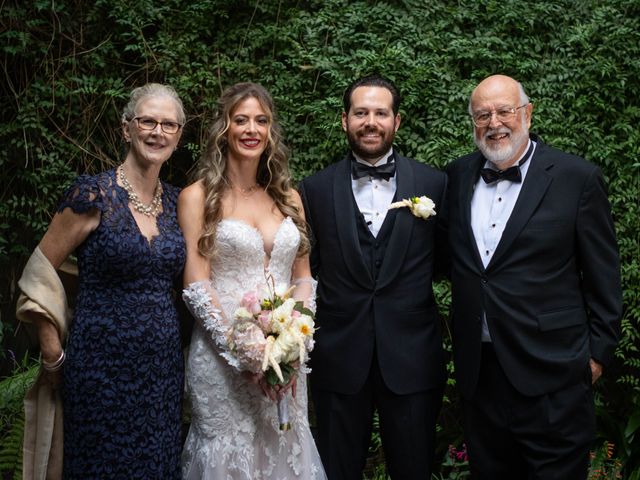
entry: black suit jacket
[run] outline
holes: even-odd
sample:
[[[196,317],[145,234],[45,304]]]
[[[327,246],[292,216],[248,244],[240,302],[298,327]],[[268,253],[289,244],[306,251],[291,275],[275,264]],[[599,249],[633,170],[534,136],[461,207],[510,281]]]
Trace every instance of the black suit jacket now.
[[[406,208],[390,211],[386,220],[395,222],[377,280],[373,278],[362,256],[356,225],[356,207],[351,186],[351,155],[302,181],[300,191],[311,232],[312,246],[311,262],[313,274],[318,278],[317,327],[315,348],[311,354],[311,381],[315,388],[351,395],[361,389],[369,374],[375,349],[385,383],[394,393],[405,394],[439,387],[443,379],[443,358],[440,323],[432,291],[432,280],[436,251],[436,233],[445,210],[446,188],[446,175],[428,166],[396,154],[397,199],[426,195],[435,202],[437,215],[426,220],[417,218]]]
[[[471,198],[485,159],[478,151],[460,158],[447,167],[450,184],[449,238],[452,255],[452,325],[457,382],[464,396],[473,396],[478,379],[481,345],[481,319],[484,311],[498,359],[512,385],[524,395],[541,395],[578,382],[590,373],[588,362],[590,356],[605,365],[612,359],[618,336],[622,305],[618,251],[610,209],[601,173],[597,167],[580,158],[551,148],[532,135],[537,145],[519,196],[490,263],[484,269],[471,226]]]

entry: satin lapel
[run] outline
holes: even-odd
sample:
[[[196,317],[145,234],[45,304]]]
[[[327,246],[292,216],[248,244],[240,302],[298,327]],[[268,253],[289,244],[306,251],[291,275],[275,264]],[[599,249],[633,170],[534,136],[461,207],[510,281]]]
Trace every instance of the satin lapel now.
[[[545,158],[544,154],[539,156],[540,152],[536,149],[526,176],[517,200],[495,252],[490,262],[487,267],[487,270],[491,269],[512,246],[517,237],[536,209],[544,196],[552,180],[547,170],[553,166],[552,162]],[[541,148],[540,143],[537,148]]]
[[[337,165],[333,185],[334,208],[338,238],[346,265],[351,274],[362,287],[369,288],[373,285],[373,279],[365,264],[360,246],[355,220],[356,216],[355,205],[351,184],[351,159],[348,157]]]
[[[411,239],[414,222],[414,217],[409,210],[405,208],[396,212],[392,231],[379,274],[377,289],[382,288],[389,284],[397,275],[401,268]],[[415,180],[409,163],[405,158],[395,154],[396,168],[396,197],[398,201],[417,195],[428,194],[428,192],[416,192]]]
[[[476,158],[470,161],[460,186],[460,204],[462,212],[462,230],[466,229],[466,233],[468,241],[468,249],[473,259],[480,271],[484,271],[484,267],[477,247],[477,243],[473,232],[471,220],[471,203],[476,184],[479,178],[479,174],[480,170],[486,161],[482,155],[478,154]]]

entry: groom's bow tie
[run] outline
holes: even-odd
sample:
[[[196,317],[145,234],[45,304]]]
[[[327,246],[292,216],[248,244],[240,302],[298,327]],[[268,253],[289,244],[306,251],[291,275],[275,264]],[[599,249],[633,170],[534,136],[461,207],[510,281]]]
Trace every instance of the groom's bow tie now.
[[[520,167],[528,161],[531,155],[533,148],[533,144],[531,144],[523,159],[516,165],[510,167],[504,170],[497,170],[489,168],[483,168],[480,170],[480,174],[486,184],[490,184],[500,180],[508,180],[518,184],[522,181],[522,177]]]
[[[368,165],[366,165],[355,160],[352,160],[352,176],[354,180],[366,176],[370,176],[374,178],[382,179],[387,181],[394,176],[396,167],[392,156],[387,163],[376,167]]]

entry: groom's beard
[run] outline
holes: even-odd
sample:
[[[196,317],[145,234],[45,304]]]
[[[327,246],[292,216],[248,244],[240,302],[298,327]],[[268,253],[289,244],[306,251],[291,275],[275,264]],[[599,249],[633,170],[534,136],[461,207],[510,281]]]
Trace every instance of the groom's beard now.
[[[353,131],[348,128],[346,130],[348,142],[353,152],[359,157],[366,161],[379,159],[391,149],[395,135],[394,131],[387,131],[376,128],[368,127]],[[380,137],[380,142],[376,145],[367,145],[362,139],[367,133],[377,133]]]

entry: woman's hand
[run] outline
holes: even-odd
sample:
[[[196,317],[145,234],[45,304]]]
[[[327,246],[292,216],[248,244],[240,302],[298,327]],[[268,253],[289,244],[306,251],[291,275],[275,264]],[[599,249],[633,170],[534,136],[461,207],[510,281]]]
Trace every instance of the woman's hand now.
[[[50,386],[53,390],[57,390],[61,386],[62,382],[62,371],[58,370],[53,372],[43,370],[44,378],[45,380]]]
[[[254,373],[247,371],[242,372],[242,374],[249,382],[258,385],[261,389],[264,395],[274,402],[277,398],[276,390],[268,384],[263,373]]]
[[[247,371],[242,372],[242,374],[249,382],[259,386],[266,397],[273,401],[279,400],[283,398],[289,389],[291,390],[293,398],[296,398],[297,388],[297,374],[293,374],[286,384],[269,385],[264,374],[262,373],[254,373]]]
[[[273,388],[275,391],[278,399],[282,399],[288,390],[291,389],[292,394],[293,398],[296,398],[297,378],[297,374],[293,374],[290,378],[287,384],[281,385],[283,384],[276,384]]]

